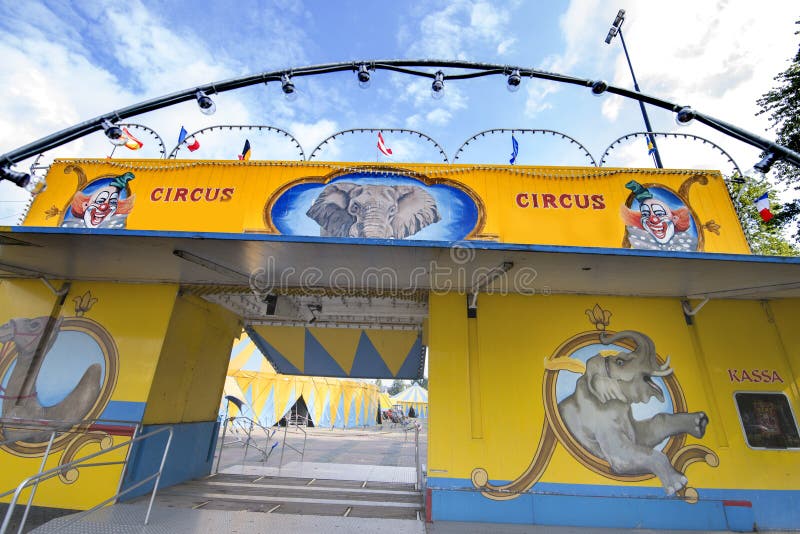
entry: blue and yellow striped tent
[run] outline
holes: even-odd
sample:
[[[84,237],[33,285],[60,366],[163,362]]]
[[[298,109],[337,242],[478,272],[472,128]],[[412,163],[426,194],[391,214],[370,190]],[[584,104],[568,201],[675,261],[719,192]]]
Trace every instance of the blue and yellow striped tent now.
[[[422,418],[427,418],[428,414],[428,391],[415,383],[411,387],[390,398],[394,404],[398,404],[402,406],[405,414],[408,415],[409,409],[413,406],[416,416]]]
[[[379,401],[379,391],[375,384],[352,379],[279,375],[247,336],[243,335],[234,343],[225,384],[224,396],[230,395],[244,402],[241,410],[223,397],[219,414],[233,416],[240,415],[252,418],[267,427],[274,425],[289,412],[302,395],[309,415],[315,426],[320,427],[350,428],[375,425]]]

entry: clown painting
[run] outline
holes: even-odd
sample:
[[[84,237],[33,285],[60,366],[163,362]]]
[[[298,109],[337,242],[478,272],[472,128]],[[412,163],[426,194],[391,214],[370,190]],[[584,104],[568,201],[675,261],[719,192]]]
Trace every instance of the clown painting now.
[[[134,179],[134,174],[127,172],[121,175],[105,177],[95,180],[80,191],[75,193],[61,226],[76,228],[125,228],[127,216],[133,208],[135,196],[130,194],[128,182]]]
[[[690,252],[698,250],[698,233],[690,210],[677,195],[665,188],[653,186],[648,188],[635,181],[630,181],[625,186],[632,191],[631,206],[621,205],[621,216],[626,226],[628,246],[635,249]]]

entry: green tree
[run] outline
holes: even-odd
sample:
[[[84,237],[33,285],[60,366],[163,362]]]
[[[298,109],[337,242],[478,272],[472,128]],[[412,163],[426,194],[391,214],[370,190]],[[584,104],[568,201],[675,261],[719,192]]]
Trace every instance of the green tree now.
[[[800,256],[800,250],[786,239],[783,234],[784,224],[775,224],[775,219],[765,223],[756,209],[755,200],[767,191],[770,201],[771,211],[776,212],[781,204],[777,200],[777,194],[766,182],[758,183],[751,181],[744,182],[733,178],[731,190],[733,201],[741,222],[742,228],[750,244],[753,253],[760,255],[785,256]]]
[[[800,152],[800,45],[788,68],[774,78],[778,85],[764,95],[756,102],[762,110],[757,114],[767,114],[770,122],[770,127],[776,131],[776,142],[796,152]],[[774,164],[773,169],[774,174],[779,183],[785,187],[800,191],[800,168],[780,160]],[[784,227],[800,218],[800,198],[796,198],[783,205],[776,215],[773,224],[777,226]],[[800,228],[795,235],[795,240],[800,241]],[[800,31],[796,31],[794,35],[800,35]],[[800,24],[800,19],[795,23]]]
[[[427,390],[428,388],[428,379],[426,378],[421,378],[423,379],[418,379],[414,381],[417,384],[423,388]]]
[[[396,378],[389,387],[388,391],[388,395],[393,396],[399,393],[405,389],[404,383]]]

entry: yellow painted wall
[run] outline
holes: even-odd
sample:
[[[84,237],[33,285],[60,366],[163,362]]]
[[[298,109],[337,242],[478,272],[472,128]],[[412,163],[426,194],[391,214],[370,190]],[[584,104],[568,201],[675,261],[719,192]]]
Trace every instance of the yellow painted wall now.
[[[695,318],[695,326],[686,326],[680,300],[599,296],[479,295],[477,319],[467,319],[464,295],[430,295],[429,340],[430,405],[428,477],[469,479],[474,468],[484,468],[492,480],[514,480],[528,467],[534,455],[545,421],[543,402],[544,359],[576,333],[596,330],[584,313],[598,304],[612,313],[608,330],[638,330],[653,338],[659,356],[668,356],[684,394],[689,412],[706,411],[710,421],[704,438],[687,437],[686,444],[702,444],[719,456],[719,468],[697,463],[688,468],[687,475],[693,487],[787,489],[800,487],[800,451],[755,451],[746,447],[732,395],[734,391],[786,391],[798,366],[797,300],[772,302],[776,322],[771,324],[759,301],[710,301]],[[661,486],[656,478],[639,482],[618,482],[589,470],[558,444],[540,481],[579,484]],[[776,369],[788,384],[729,384],[729,367]],[[478,355],[469,356],[470,321],[474,321],[473,343],[478,349]],[[778,328],[790,354],[782,353],[777,334]],[[798,413],[798,397],[793,393],[788,396],[793,409]]]
[[[153,378],[176,293],[176,285],[136,285],[90,282],[73,282],[58,315],[67,318],[81,317],[100,324],[113,339],[119,358],[118,377],[110,397],[110,402],[145,403]],[[66,484],[55,478],[40,484],[34,504],[67,508],[87,508],[114,494],[120,474],[121,466],[80,469],[78,479],[72,484]],[[39,280],[0,280],[0,325],[13,318],[32,318],[50,315],[57,297]],[[24,457],[8,447],[1,447],[0,452],[0,491],[11,489],[24,478],[38,471],[42,458],[41,454]],[[67,442],[62,442],[48,458],[47,468],[59,466]],[[101,457],[101,461],[123,460],[127,451],[127,446]],[[99,451],[99,444],[93,443],[79,448],[74,459]],[[103,445],[123,443],[129,439],[123,436],[109,436]],[[81,305],[92,305],[83,311],[75,309]],[[52,282],[57,288],[60,282]]]
[[[644,185],[659,184],[679,193],[682,188],[699,227],[705,227],[703,250],[709,252],[750,253],[721,175],[715,171],[561,167],[488,166],[410,163],[381,165],[380,169],[415,172],[422,182],[450,185],[468,192],[479,205],[480,222],[469,238],[514,243],[623,248],[625,229],[619,210],[632,194],[624,185],[632,179]],[[344,173],[374,169],[376,164],[310,162],[133,160],[56,160],[48,172],[48,188],[36,197],[25,221],[25,226],[59,226],[74,194],[87,182],[132,171],[136,177],[127,184],[135,197],[133,209],[125,222],[128,229],[221,232],[275,232],[267,207],[291,185],[302,183],[324,183]],[[189,200],[165,201],[166,192],[186,189]],[[578,208],[574,195],[591,200],[588,207]],[[205,200],[206,189],[221,192],[214,201]],[[560,203],[546,206],[542,195],[553,195]],[[75,168],[80,168],[86,182],[81,181]],[[193,202],[190,197],[195,190],[201,192]],[[539,207],[533,207],[535,195]]]
[[[158,362],[158,367],[148,398],[144,419],[145,424],[210,421],[216,418],[230,356],[230,347],[233,339],[239,334],[241,327],[236,316],[219,306],[191,296],[180,296],[176,301],[168,330]]]

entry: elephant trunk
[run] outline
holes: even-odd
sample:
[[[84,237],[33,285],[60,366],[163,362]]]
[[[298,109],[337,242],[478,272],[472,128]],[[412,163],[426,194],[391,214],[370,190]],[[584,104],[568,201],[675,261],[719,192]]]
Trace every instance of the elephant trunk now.
[[[355,237],[378,238],[394,238],[394,232],[385,209],[383,209],[379,206],[365,208],[363,213],[357,219],[355,223],[351,228],[351,236]]]

